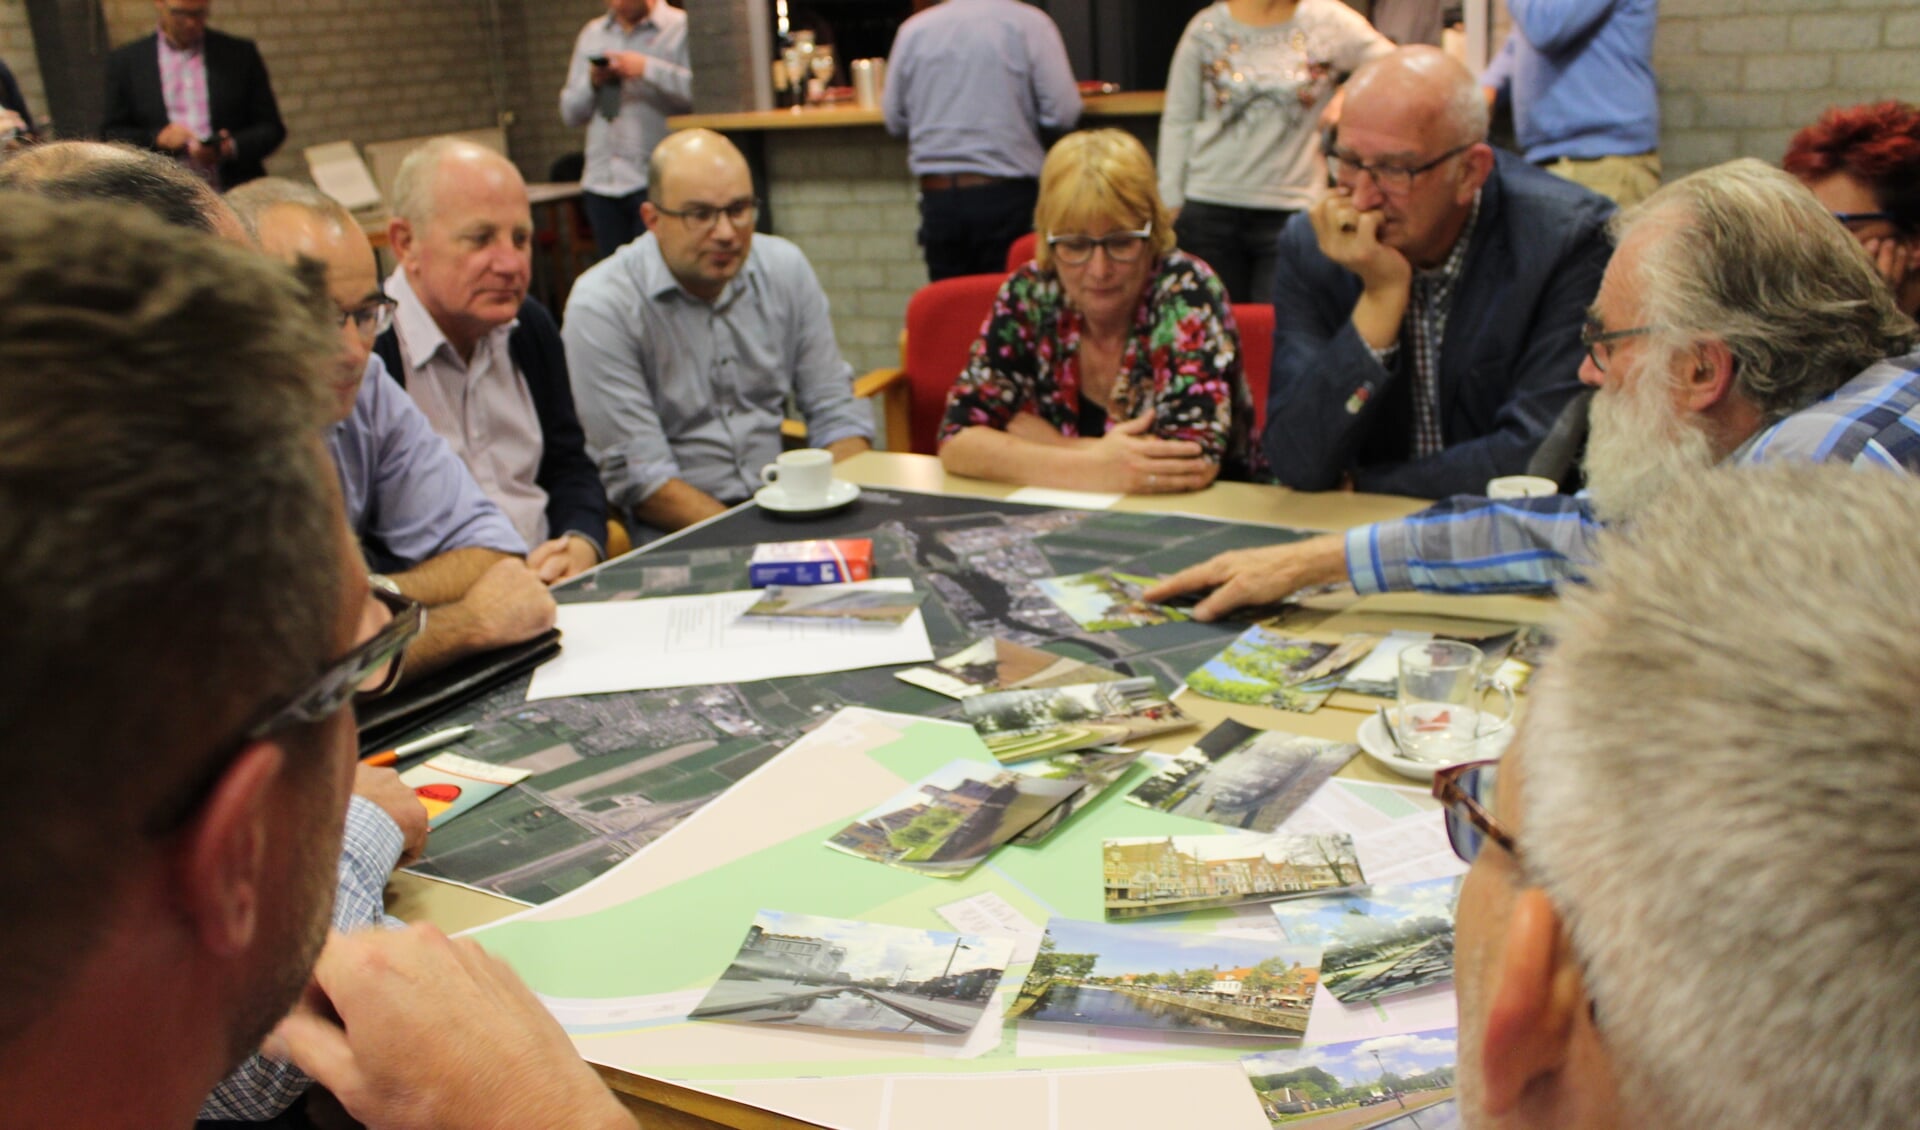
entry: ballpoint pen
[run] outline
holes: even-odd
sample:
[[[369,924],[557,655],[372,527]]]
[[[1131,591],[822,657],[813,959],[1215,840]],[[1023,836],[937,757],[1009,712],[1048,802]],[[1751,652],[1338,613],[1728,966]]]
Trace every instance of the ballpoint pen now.
[[[475,731],[474,725],[462,725],[433,733],[388,750],[370,755],[362,759],[361,764],[373,766],[389,766],[402,759],[435,750],[463,739]]]

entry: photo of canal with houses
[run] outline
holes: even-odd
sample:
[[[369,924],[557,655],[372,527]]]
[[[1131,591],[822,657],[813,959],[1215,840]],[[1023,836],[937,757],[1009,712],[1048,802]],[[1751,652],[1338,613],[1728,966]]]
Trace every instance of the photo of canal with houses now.
[[[1116,838],[1103,841],[1104,905],[1108,919],[1120,919],[1272,901],[1360,887],[1366,883],[1351,836],[1340,834],[1237,834]]]
[[[981,1021],[1011,958],[1012,944],[1008,940],[774,911],[760,911],[732,962],[689,1017],[874,1032],[963,1037]]]
[[[1009,1020],[1295,1039],[1304,1035],[1318,978],[1319,948],[1274,941],[1094,923],[1056,917],[1052,919],[1029,976],[1008,1014]]]

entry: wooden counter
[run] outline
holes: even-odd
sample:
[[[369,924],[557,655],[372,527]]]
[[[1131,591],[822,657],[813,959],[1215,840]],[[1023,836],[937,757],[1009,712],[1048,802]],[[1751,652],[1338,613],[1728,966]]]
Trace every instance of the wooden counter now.
[[[882,112],[877,109],[864,109],[848,104],[830,106],[724,113],[678,115],[668,118],[669,129],[707,128],[718,131],[759,131],[880,126],[884,124]],[[1162,110],[1165,95],[1157,90],[1088,96],[1083,101],[1083,120],[1158,115]]]

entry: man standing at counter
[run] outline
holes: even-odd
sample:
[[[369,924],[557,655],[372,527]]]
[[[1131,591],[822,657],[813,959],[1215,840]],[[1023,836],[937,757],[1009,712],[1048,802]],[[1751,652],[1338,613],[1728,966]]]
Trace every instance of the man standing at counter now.
[[[1058,28],[1043,11],[1017,0],[945,0],[905,21],[894,41],[883,102],[887,131],[909,139],[908,165],[920,184],[921,238],[931,281],[964,274],[1002,272],[1008,247],[1030,228],[1045,151],[1039,131],[1071,129],[1081,116],[1081,101]]]

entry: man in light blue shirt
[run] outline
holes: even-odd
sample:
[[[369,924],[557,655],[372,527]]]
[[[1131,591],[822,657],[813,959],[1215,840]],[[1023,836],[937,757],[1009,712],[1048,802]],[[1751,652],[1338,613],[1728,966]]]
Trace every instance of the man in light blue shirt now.
[[[1658,103],[1652,59],[1658,0],[1508,0],[1513,23],[1509,38],[1480,80],[1492,95],[1510,96],[1518,140],[1526,159],[1615,200],[1622,208],[1638,202],[1659,186]]]
[[[690,111],[692,78],[686,40],[686,14],[660,0],[608,0],[608,15],[590,20],[577,36],[565,85],[559,95],[560,114],[567,127],[588,127],[581,196],[600,256],[605,257],[643,232],[638,210],[647,186],[646,162],[653,149],[667,133],[667,116]]]
[[[613,506],[633,519],[635,542],[688,526],[746,499],[761,486],[760,469],[780,454],[780,426],[791,398],[806,422],[810,444],[844,458],[871,447],[871,410],[852,395],[852,371],[837,350],[825,294],[802,252],[786,239],[752,232],[757,206],[746,161],[730,141],[708,130],[672,134],[653,151],[648,199],[640,211],[649,232],[581,275],[570,295],[562,331],[579,416]]]
[[[1044,152],[1040,130],[1070,130],[1080,117],[1081,101],[1058,28],[1042,10],[1018,0],[945,0],[905,21],[891,49],[883,101],[887,131],[909,139],[908,165],[921,187],[922,239],[931,279],[1003,271],[1008,247],[1030,228]]]
[[[1920,336],[1848,233],[1790,175],[1745,158],[1702,171],[1667,186],[1616,223],[1619,240],[1583,334],[1589,350],[1579,377],[1599,390],[1592,401],[1592,432],[1584,464],[1589,490],[1581,495],[1495,501],[1462,495],[1403,520],[1373,524],[1284,546],[1222,554],[1146,592],[1151,601],[1212,587],[1195,616],[1208,620],[1237,607],[1277,602],[1304,585],[1348,581],[1362,594],[1401,589],[1462,593],[1538,591],[1585,576],[1608,523],[1628,522],[1651,502],[1713,466],[1799,460],[1920,473]]]

